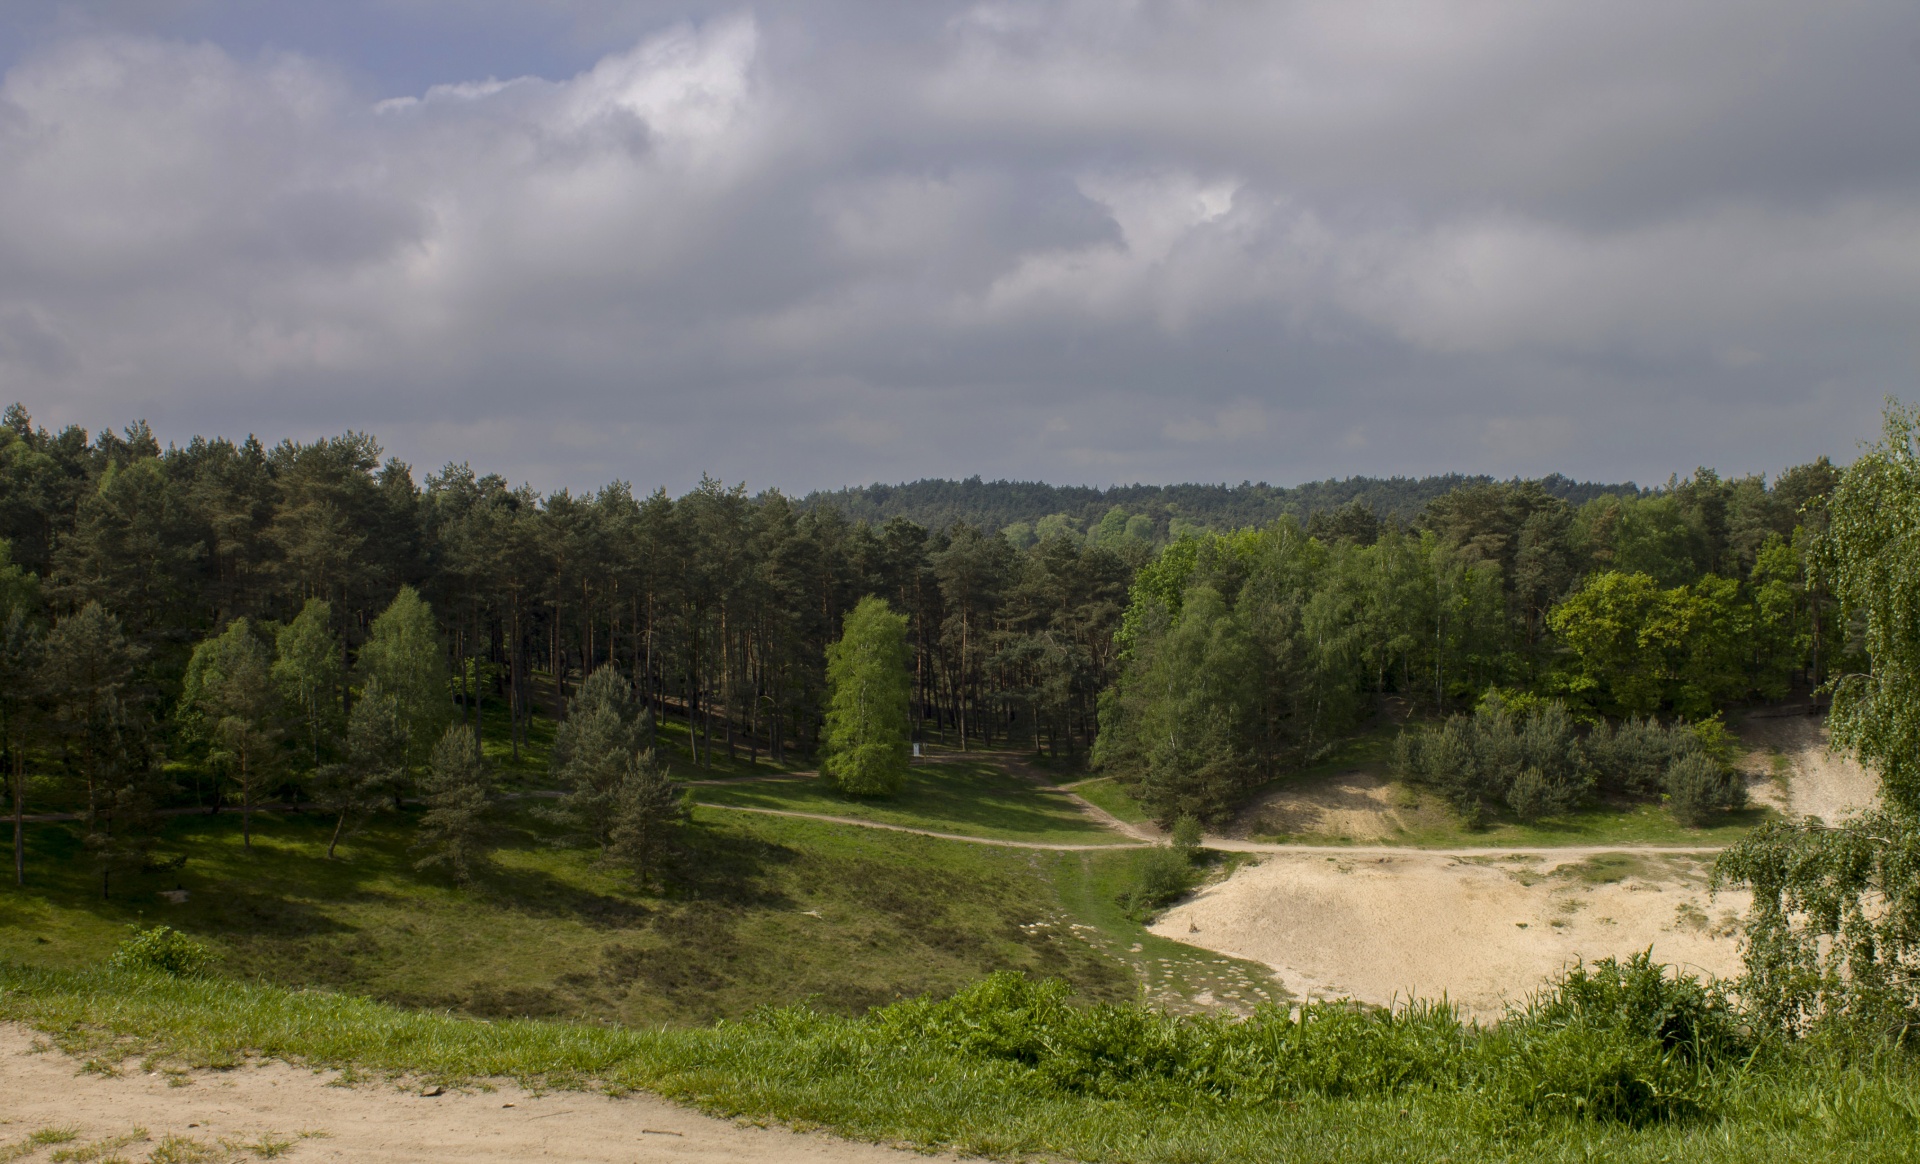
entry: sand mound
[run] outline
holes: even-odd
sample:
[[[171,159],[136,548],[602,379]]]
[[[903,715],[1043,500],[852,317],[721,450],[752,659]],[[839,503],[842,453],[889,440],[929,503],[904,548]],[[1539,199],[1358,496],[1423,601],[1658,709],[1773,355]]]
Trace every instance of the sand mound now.
[[[577,1161],[684,1161],[708,1164],[779,1160],[858,1164],[931,1159],[923,1154],[713,1119],[646,1095],[620,1098],[565,1092],[534,1096],[511,1084],[429,1097],[385,1083],[340,1087],[327,1075],[275,1063],[177,1076],[146,1075],[130,1060],[119,1077],[82,1074],[76,1061],[56,1051],[33,1051],[38,1040],[24,1027],[0,1023],[0,1158],[42,1128],[72,1128],[79,1138],[63,1149],[123,1141],[94,1155],[74,1155],[71,1159],[251,1161],[267,1152],[295,1162],[524,1161],[541,1157]]]
[[[1315,853],[1273,854],[1168,911],[1152,928],[1159,935],[1267,964],[1296,996],[1354,999],[1383,1005],[1413,995],[1449,998],[1477,1017],[1494,1018],[1577,958],[1624,956],[1652,946],[1655,959],[1716,976],[1739,970],[1734,921],[1750,902],[1745,893],[1726,893],[1711,901],[1705,889],[1706,867],[1698,857],[1613,853],[1581,859],[1567,855],[1460,858],[1411,850],[1391,856]]]
[[[1741,739],[1756,749],[1743,766],[1752,774],[1766,769],[1785,787],[1783,796],[1764,799],[1794,816],[1815,816],[1828,824],[1840,822],[1876,804],[1878,779],[1851,758],[1832,752],[1823,718],[1802,714],[1771,716],[1749,715],[1738,728]]]

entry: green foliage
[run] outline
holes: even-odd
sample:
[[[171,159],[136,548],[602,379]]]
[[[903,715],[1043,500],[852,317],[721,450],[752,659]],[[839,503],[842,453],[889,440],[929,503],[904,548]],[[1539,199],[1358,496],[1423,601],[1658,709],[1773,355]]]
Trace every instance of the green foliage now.
[[[897,793],[906,774],[909,748],[910,656],[906,640],[907,618],[893,612],[884,600],[871,597],[862,599],[846,616],[842,638],[827,650],[828,705],[822,773],[844,793],[861,796],[887,796]]]
[[[445,866],[460,885],[470,885],[483,858],[491,780],[487,765],[474,746],[471,734],[462,724],[448,726],[432,752],[424,787],[427,810],[420,820],[416,848],[429,850],[416,864],[418,868]]]
[[[627,679],[615,667],[603,666],[588,676],[569,704],[567,719],[556,728],[549,770],[567,791],[554,810],[556,818],[571,824],[603,851],[610,842],[617,818],[616,807],[641,755],[648,755],[647,767],[651,771],[654,730],[651,714],[640,706]]]
[[[1716,866],[1716,882],[1752,887],[1754,900],[1747,925],[1742,988],[1761,1020],[1780,1031],[1799,1032],[1822,1026],[1850,1028],[1905,1043],[1920,1016],[1920,794],[1920,591],[1920,573],[1913,566],[1920,548],[1920,420],[1912,408],[1888,401],[1882,438],[1847,469],[1826,507],[1827,531],[1819,538],[1816,559],[1820,578],[1829,582],[1866,655],[1867,669],[1836,678],[1828,723],[1834,744],[1854,754],[1879,777],[1880,809],[1837,825],[1815,821],[1770,824],[1723,853]]]
[[[1638,1125],[1686,1119],[1709,1108],[1712,1073],[1739,1051],[1723,1003],[1692,978],[1665,978],[1664,969],[1637,959],[1623,968],[1611,962],[1577,968],[1526,1012],[1489,1031],[1466,1026],[1444,1005],[1415,1004],[1398,1011],[1369,1011],[1338,1004],[1305,1004],[1297,1018],[1267,1006],[1246,1020],[1174,1017],[1137,1005],[1074,1006],[1064,985],[1001,973],[947,1000],[902,1003],[876,1013],[869,1021],[886,1037],[1015,1068],[1026,1084],[1046,1092],[1140,1105],[1265,1106],[1284,1101],[1414,1095],[1434,1089],[1460,1089],[1478,1095],[1493,1119],[1510,1126],[1549,1116]]]
[[[295,709],[306,730],[312,766],[319,768],[323,741],[330,742],[339,729],[342,656],[339,640],[331,629],[332,607],[326,600],[308,598],[296,617],[276,632],[272,677],[289,706]]]
[[[1736,773],[1731,772],[1703,751],[1675,759],[1665,776],[1668,808],[1681,824],[1696,827],[1709,823],[1724,811],[1744,807],[1746,802],[1745,786]]]
[[[1408,731],[1396,741],[1395,766],[1397,778],[1427,784],[1441,791],[1471,825],[1483,824],[1497,805],[1506,805],[1523,823],[1565,813],[1578,806],[1594,786],[1587,754],[1563,705],[1542,703],[1520,719],[1510,714],[1502,700],[1487,699],[1471,716],[1455,715],[1438,728]]]
[[[1140,854],[1133,881],[1117,898],[1118,903],[1129,916],[1140,919],[1169,904],[1192,889],[1200,880],[1193,862],[1193,852],[1174,846],[1156,846],[1145,850]]]
[[[190,733],[210,744],[209,759],[227,773],[239,790],[250,846],[252,806],[276,775],[282,731],[280,712],[282,704],[272,678],[272,658],[267,646],[248,619],[235,619],[221,635],[203,640],[196,647],[187,668],[180,703],[180,717]]]
[[[356,675],[361,686],[377,681],[381,689],[396,700],[410,742],[409,765],[420,762],[451,714],[446,658],[431,608],[411,586],[402,586],[394,599],[373,622],[356,658]]]
[[[312,793],[317,805],[337,818],[327,849],[327,857],[332,858],[339,842],[381,809],[389,798],[397,799],[404,782],[409,737],[398,700],[382,688],[377,677],[369,680],[349,715],[343,747],[344,760],[322,766],[313,779]]]
[[[146,929],[131,925],[132,934],[115,949],[109,964],[114,970],[158,973],[177,978],[193,978],[207,973],[217,961],[213,951],[203,944],[164,924]]]
[[[1170,831],[1170,842],[1174,849],[1191,858],[1201,847],[1203,836],[1202,825],[1198,818],[1190,814],[1183,814],[1176,818]]]
[[[657,761],[650,748],[631,757],[612,800],[607,860],[631,872],[643,886],[649,883],[659,863],[661,852],[675,829],[689,816],[688,799],[669,781],[665,767]]]

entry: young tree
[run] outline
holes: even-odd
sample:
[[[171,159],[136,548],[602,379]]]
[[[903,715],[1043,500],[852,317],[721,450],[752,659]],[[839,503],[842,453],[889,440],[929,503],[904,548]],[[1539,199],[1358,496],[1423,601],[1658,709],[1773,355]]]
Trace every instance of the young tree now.
[[[441,728],[452,713],[445,656],[430,607],[413,588],[404,585],[388,607],[372,622],[366,642],[361,646],[356,663],[357,677],[362,688],[374,681],[396,700],[409,741],[408,764],[410,768],[427,759],[423,754],[439,738]]]
[[[340,705],[338,694],[341,672],[341,651],[338,639],[331,629],[331,605],[323,599],[307,599],[298,616],[277,631],[272,675],[289,705],[296,708],[308,734],[312,766],[317,771],[321,766],[321,740],[333,732]]]
[[[4,629],[0,629],[0,745],[4,745],[13,813],[13,862],[17,885],[24,885],[24,810],[26,783],[26,757],[44,637],[38,628],[28,621],[25,611],[16,606],[6,613]]]
[[[251,847],[251,820],[259,794],[272,779],[282,732],[279,723],[280,700],[272,678],[269,650],[246,618],[234,620],[222,635],[201,641],[187,667],[180,704],[180,718],[190,731],[210,744],[209,758],[226,770],[241,792],[244,847]]]
[[[327,856],[333,858],[339,840],[381,809],[402,781],[409,743],[397,700],[382,690],[377,680],[370,680],[348,717],[343,761],[322,766],[315,775],[314,799],[324,810],[336,814],[336,825],[330,838]]]
[[[428,808],[420,823],[415,848],[431,850],[415,864],[418,869],[446,865],[459,885],[469,885],[484,854],[483,844],[490,782],[488,767],[476,748],[470,734],[457,724],[448,726],[432,751],[424,787]]]
[[[843,636],[827,650],[827,678],[830,694],[822,772],[842,791],[857,795],[890,795],[898,790],[907,772],[910,727],[907,715],[910,683],[906,617],[894,613],[883,599],[863,598],[845,618]]]
[[[650,713],[639,706],[628,681],[616,668],[604,666],[590,673],[570,702],[566,720],[557,727],[549,770],[568,790],[551,815],[581,828],[603,851],[609,846],[615,824],[615,806],[637,756],[651,753],[653,729]]]
[[[38,685],[48,705],[49,738],[59,750],[65,772],[85,795],[83,827],[102,879],[103,897],[109,895],[112,871],[138,863],[144,855],[152,822],[152,768],[146,746],[146,723],[131,679],[139,652],[129,643],[119,623],[97,602],[90,602],[77,613],[60,620],[49,633],[39,666]]]
[[[643,887],[648,884],[657,866],[660,852],[672,831],[686,816],[685,800],[668,778],[665,766],[657,761],[652,749],[631,756],[613,799],[607,859],[632,872]]]
[[[24,803],[26,779],[26,757],[43,633],[32,618],[38,607],[38,578],[12,563],[10,543],[0,539],[0,749],[4,749],[6,769],[13,808],[13,848],[16,885],[24,885]]]

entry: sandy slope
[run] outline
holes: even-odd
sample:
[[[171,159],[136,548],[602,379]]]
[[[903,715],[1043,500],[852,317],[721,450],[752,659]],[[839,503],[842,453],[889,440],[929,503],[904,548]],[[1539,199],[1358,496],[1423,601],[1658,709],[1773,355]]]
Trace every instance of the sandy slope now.
[[[1313,998],[1352,997],[1375,1004],[1444,994],[1474,1015],[1490,1019],[1578,957],[1624,956],[1651,946],[1656,959],[1723,976],[1738,969],[1738,955],[1728,922],[1749,904],[1745,893],[1708,898],[1702,861],[1673,853],[1624,858],[1632,872],[1613,884],[1596,884],[1580,876],[1580,859],[1575,854],[1465,858],[1406,849],[1390,855],[1275,853],[1172,909],[1151,928],[1163,936],[1267,963],[1294,994]]]
[[[186,1086],[173,1086],[165,1076],[142,1074],[133,1060],[118,1079],[78,1073],[76,1061],[56,1051],[33,1053],[33,1033],[18,1026],[0,1023],[0,1157],[38,1128],[75,1126],[85,1142],[143,1134],[108,1154],[127,1161],[146,1160],[161,1149],[160,1159],[253,1159],[234,1150],[267,1136],[296,1143],[282,1158],[296,1162],[529,1161],[683,1161],[704,1164],[789,1160],[835,1164],[862,1164],[931,1159],[925,1155],[776,1129],[743,1127],[645,1096],[620,1098],[565,1092],[535,1097],[508,1083],[492,1091],[451,1092],[432,1098],[377,1082],[350,1087],[330,1085],[331,1075],[270,1063],[221,1072],[192,1072]],[[211,1152],[205,1155],[161,1147],[169,1136],[190,1139]],[[25,1158],[44,1161],[49,1148]]]
[[[1851,758],[1833,753],[1828,746],[1828,734],[1822,718],[1798,714],[1781,716],[1750,715],[1739,727],[1741,739],[1759,750],[1745,765],[1751,772],[1777,754],[1781,762],[1776,772],[1785,778],[1784,809],[1796,816],[1815,816],[1832,825],[1874,805],[1877,798],[1877,778]]]

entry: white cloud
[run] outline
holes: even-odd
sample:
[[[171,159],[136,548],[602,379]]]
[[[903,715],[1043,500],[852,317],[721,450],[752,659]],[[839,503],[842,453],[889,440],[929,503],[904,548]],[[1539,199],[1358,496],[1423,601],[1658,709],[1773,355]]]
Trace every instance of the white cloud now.
[[[45,421],[153,418],[163,433],[377,429],[420,462],[472,455],[549,484],[592,485],[580,473],[689,484],[702,470],[795,488],[928,473],[1231,479],[1457,468],[1653,477],[1706,460],[1752,469],[1850,448],[1885,391],[1912,383],[1920,358],[1908,336],[1920,296],[1920,128],[1904,113],[1916,67],[1901,6],[1628,2],[1625,8],[1350,0],[1235,6],[1074,1],[965,6],[928,14],[805,6],[663,26],[567,76],[449,77],[412,95],[369,91],[346,62],[133,35],[91,34],[27,51],[0,81],[0,378]]]

